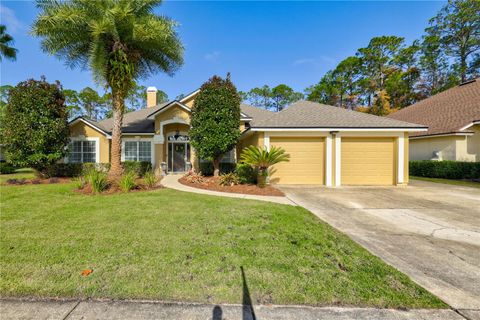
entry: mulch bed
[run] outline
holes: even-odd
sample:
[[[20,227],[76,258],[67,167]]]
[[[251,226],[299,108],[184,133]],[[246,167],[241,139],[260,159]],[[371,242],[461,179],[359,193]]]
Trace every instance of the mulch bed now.
[[[277,189],[271,186],[267,186],[264,188],[259,188],[258,186],[254,185],[241,184],[229,186],[220,186],[218,177],[203,177],[203,182],[199,183],[191,183],[186,180],[185,177],[179,179],[180,183],[187,186],[207,190],[224,192],[255,195],[270,196],[284,196],[284,193]]]
[[[29,179],[23,178],[19,179],[13,178],[14,179],[9,179],[3,184],[6,185],[13,186],[28,185],[49,184],[63,183],[67,183],[71,182],[71,178],[59,178],[53,177],[55,178],[41,179]]]

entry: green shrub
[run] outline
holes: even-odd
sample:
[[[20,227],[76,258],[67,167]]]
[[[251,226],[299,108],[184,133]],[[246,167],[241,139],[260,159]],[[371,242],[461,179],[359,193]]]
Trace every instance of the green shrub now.
[[[201,173],[205,176],[212,176],[214,171],[213,165],[214,164],[210,161],[206,162],[200,162],[199,167]],[[235,168],[236,164],[234,163],[220,163],[220,173],[222,174],[229,173],[235,171]]]
[[[86,184],[86,183],[85,179],[81,176],[79,177],[77,177],[72,180],[74,184],[75,189],[79,190],[84,188]]]
[[[194,105],[192,109],[190,123],[191,127],[189,133],[191,144],[197,155],[200,159],[215,159],[216,168],[215,176],[218,176],[222,171],[220,160],[223,155],[231,150],[237,143],[241,135],[240,129],[240,110],[241,98],[230,78],[228,73],[227,78],[223,79],[218,76],[214,76],[202,85],[194,101]],[[212,174],[215,172],[212,167]]]
[[[257,170],[252,167],[252,166],[247,164],[239,163],[236,167],[235,171],[238,177],[240,185],[241,184],[256,184],[257,182],[257,178],[258,174]]]
[[[122,176],[119,181],[119,185],[120,189],[124,192],[128,192],[136,187],[136,180],[137,176],[134,171],[126,171]]]
[[[144,177],[145,173],[152,170],[152,167],[151,162],[143,161],[124,161],[123,164],[125,172],[125,173],[132,172],[137,176],[140,177]]]
[[[94,193],[99,193],[107,189],[109,184],[108,182],[107,173],[102,171],[96,170],[90,170],[86,176],[85,177],[85,181],[90,184],[91,188]]]
[[[8,163],[4,162],[0,162],[0,173],[3,174],[11,174],[15,172],[15,167]]]
[[[230,186],[234,185],[239,184],[239,179],[236,173],[232,172],[228,173],[221,175],[219,180],[219,184],[223,186]]]
[[[147,187],[152,188],[155,186],[158,180],[155,174],[151,169],[150,171],[146,172],[144,176],[144,181],[147,186]]]
[[[8,100],[2,118],[2,142],[5,148],[5,158],[14,165],[20,167],[30,167],[41,173],[50,165],[62,159],[66,155],[69,136],[68,113],[64,103],[65,99],[60,83],[47,83],[44,77],[38,81],[32,79],[18,83],[15,87],[8,90]]]
[[[423,160],[419,161],[409,161],[409,169],[410,175],[414,176],[435,178],[456,179],[480,179],[480,162],[471,162],[449,161],[442,161]]]
[[[77,177],[83,174],[83,167],[81,163],[56,163],[48,166],[42,173],[46,178],[53,177]]]
[[[108,172],[110,165],[109,163],[56,163],[50,165],[44,170],[41,173],[42,176],[46,178],[53,177],[78,177],[82,175],[86,175],[92,170],[97,170],[105,172]]]

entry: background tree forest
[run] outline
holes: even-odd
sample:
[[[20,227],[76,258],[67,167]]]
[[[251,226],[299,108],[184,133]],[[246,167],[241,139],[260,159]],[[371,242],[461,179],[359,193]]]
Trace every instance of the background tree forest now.
[[[473,78],[479,77],[480,71],[480,0],[450,0],[429,22],[424,35],[419,39],[408,45],[403,37],[393,36],[381,36],[372,38],[366,47],[358,49],[355,55],[345,58],[334,69],[327,72],[318,83],[305,89],[305,99],[312,101],[379,115],[386,115]],[[241,93],[244,100],[255,106],[278,111],[282,109],[288,104],[303,98],[303,93],[294,92],[290,87],[283,84],[272,89],[267,86],[251,89],[250,91]]]
[[[111,107],[112,103],[110,93],[100,94],[95,90],[89,87],[87,87],[78,92],[74,90],[68,89],[63,90],[65,97],[65,104],[69,113],[69,120],[79,116],[84,116],[93,120],[101,120],[107,118],[112,117],[112,111]],[[125,112],[129,112],[145,108],[146,104],[146,86],[135,85],[129,93],[126,99],[126,108]],[[168,101],[168,97],[166,93],[158,89],[157,94],[157,103],[162,103]]]

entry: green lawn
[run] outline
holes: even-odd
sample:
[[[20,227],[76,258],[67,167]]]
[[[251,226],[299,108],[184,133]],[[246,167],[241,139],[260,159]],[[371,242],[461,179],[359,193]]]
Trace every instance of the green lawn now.
[[[243,266],[253,303],[368,306],[402,308],[423,308],[446,307],[444,303],[414,283],[406,276],[387,265],[343,235],[302,208],[256,201],[191,194],[167,189],[126,194],[88,196],[74,193],[72,184],[45,185],[1,186],[1,229],[0,296],[137,298],[218,303],[242,303],[242,279],[239,267]],[[88,277],[81,276],[81,270],[91,268],[95,271]]]
[[[414,176],[410,176],[411,179],[426,181],[446,184],[464,186],[469,187],[480,188],[480,183],[478,182],[461,180],[447,179],[438,178],[420,177]]]

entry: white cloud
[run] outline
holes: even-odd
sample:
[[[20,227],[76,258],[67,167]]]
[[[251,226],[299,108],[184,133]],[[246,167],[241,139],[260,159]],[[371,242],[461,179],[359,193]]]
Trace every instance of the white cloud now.
[[[6,25],[7,29],[7,33],[15,33],[19,31],[24,28],[24,26],[20,20],[16,17],[15,12],[11,9],[3,5],[0,5],[0,16],[2,24]]]
[[[333,65],[336,63],[336,60],[328,56],[326,56],[322,55],[317,58],[301,58],[294,61],[293,62],[293,66],[308,65],[312,65],[318,67],[318,66]]]
[[[221,53],[222,52],[216,51],[213,52],[205,54],[204,59],[210,62],[215,62],[219,60]]]

